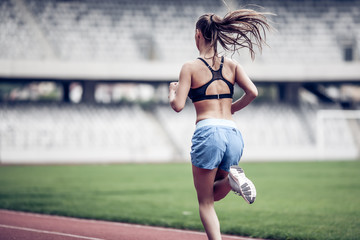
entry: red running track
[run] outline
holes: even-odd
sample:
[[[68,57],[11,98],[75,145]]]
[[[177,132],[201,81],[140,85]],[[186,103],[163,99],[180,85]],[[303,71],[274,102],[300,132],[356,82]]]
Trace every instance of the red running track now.
[[[0,240],[77,240],[81,239],[88,240],[207,240],[205,233],[201,232],[173,229],[169,228],[154,227],[130,224],[93,220],[88,220],[65,217],[45,215],[4,210],[0,210]],[[223,240],[244,240],[255,239],[242,237],[223,235]]]

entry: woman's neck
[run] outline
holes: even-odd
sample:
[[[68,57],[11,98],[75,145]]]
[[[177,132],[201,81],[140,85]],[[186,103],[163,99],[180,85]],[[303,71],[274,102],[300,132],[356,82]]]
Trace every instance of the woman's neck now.
[[[199,52],[199,56],[203,58],[208,59],[213,57],[215,52],[214,48],[204,45],[206,46],[200,47]]]

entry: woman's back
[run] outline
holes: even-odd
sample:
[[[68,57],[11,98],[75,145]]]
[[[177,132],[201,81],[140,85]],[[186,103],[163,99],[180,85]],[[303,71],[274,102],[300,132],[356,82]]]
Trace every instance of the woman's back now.
[[[222,65],[220,56],[215,58],[215,62],[213,65],[213,58],[207,59],[205,60],[197,59],[191,62],[191,90],[198,89],[212,81],[207,87],[205,93],[206,96],[216,96],[232,94],[232,90],[229,85],[233,86],[235,83],[235,74],[236,64],[231,60],[224,58],[224,62]],[[194,105],[197,113],[197,122],[204,119],[211,118],[232,119],[231,108],[232,98],[215,98],[211,99],[206,99],[199,101],[194,101]],[[220,75],[221,78],[214,79],[214,75]],[[206,63],[202,62],[206,60]]]

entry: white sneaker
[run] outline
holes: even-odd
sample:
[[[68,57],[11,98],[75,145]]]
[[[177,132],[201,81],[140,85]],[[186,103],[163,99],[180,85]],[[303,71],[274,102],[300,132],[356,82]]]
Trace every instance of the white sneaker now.
[[[244,172],[243,169],[238,166],[231,166],[230,169],[229,178],[229,182],[232,189],[235,193],[243,197],[246,202],[250,204],[251,204],[255,201],[256,195],[256,189],[254,185],[251,180],[250,180],[246,177]]]

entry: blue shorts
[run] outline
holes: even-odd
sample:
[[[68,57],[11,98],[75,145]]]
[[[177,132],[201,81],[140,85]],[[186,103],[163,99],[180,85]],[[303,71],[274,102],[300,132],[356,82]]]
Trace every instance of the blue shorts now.
[[[192,138],[191,157],[191,161],[194,166],[204,169],[213,169],[218,168],[223,170],[229,172],[230,166],[238,165],[243,152],[244,145],[241,133],[236,127],[236,125],[232,120],[216,119],[206,119],[198,122],[196,126],[196,129]]]

